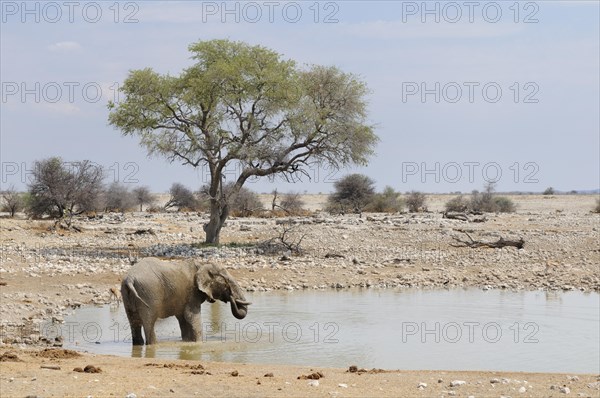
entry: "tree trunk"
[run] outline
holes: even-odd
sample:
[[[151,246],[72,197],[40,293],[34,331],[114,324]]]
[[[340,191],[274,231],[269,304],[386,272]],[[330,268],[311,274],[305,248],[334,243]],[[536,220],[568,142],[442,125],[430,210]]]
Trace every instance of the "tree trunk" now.
[[[204,230],[206,235],[205,243],[210,244],[219,244],[220,233],[221,229],[227,218],[229,213],[229,208],[226,203],[223,207],[216,199],[211,199],[211,211],[209,223],[204,226]]]

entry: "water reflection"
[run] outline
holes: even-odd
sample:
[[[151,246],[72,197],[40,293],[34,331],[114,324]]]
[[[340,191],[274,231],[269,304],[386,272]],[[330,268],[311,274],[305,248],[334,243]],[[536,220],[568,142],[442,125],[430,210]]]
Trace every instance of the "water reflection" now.
[[[483,291],[472,289],[440,290],[374,290],[318,291],[254,294],[248,299],[254,302],[247,317],[241,322],[232,317],[228,304],[204,304],[202,308],[203,341],[199,343],[181,343],[179,327],[175,318],[159,321],[156,330],[160,345],[132,348],[128,332],[128,323],[123,309],[88,307],[77,310],[67,321],[76,334],[65,341],[69,348],[83,349],[95,352],[150,358],[165,358],[239,362],[272,363],[345,367],[351,364],[392,369],[455,369],[557,372],[599,372],[600,344],[600,295],[593,293],[570,292],[562,293],[535,292]],[[97,344],[85,332],[95,329],[85,326],[90,323],[98,324],[102,332]]]

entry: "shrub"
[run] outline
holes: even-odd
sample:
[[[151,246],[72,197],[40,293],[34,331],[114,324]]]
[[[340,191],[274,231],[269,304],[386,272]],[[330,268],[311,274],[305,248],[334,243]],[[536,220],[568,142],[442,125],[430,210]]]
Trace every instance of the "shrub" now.
[[[297,214],[301,213],[305,204],[302,199],[300,194],[296,192],[292,192],[286,194],[283,196],[279,206],[281,208],[285,211],[290,214]]]
[[[600,198],[598,199],[596,199],[596,205],[593,211],[596,213],[600,213]]]
[[[459,195],[455,197],[446,202],[445,207],[446,212],[465,212],[469,210],[469,202],[463,195]]]
[[[426,196],[422,193],[417,191],[411,191],[408,195],[406,200],[406,204],[408,208],[409,212],[413,212],[426,211],[427,209],[425,204],[426,200]]]
[[[555,193],[555,192],[554,188],[550,187],[549,187],[544,190],[543,195],[554,195]]]
[[[516,208],[516,207],[512,200],[506,197],[500,196],[496,197],[494,197],[494,203],[496,207],[496,211],[498,212],[505,213],[514,212]]]
[[[369,204],[365,207],[365,211],[372,212],[378,212],[393,213],[402,211],[404,207],[404,202],[400,196],[400,193],[396,192],[392,187],[386,186],[383,192],[374,194]]]
[[[345,213],[349,211],[361,214],[366,205],[370,202],[374,194],[374,181],[367,176],[360,174],[350,174],[335,182],[334,185],[334,192],[329,196],[327,210],[332,213]]]
[[[232,215],[244,217],[248,217],[265,210],[258,194],[248,188],[242,187],[238,193],[230,197],[229,200],[230,211]],[[226,195],[233,185],[234,184],[228,184],[225,188]]]
[[[105,211],[112,212],[124,212],[133,209],[135,206],[135,198],[126,185],[117,182],[113,182],[104,193],[104,205]]]
[[[197,210],[199,205],[198,200],[194,194],[191,190],[180,183],[173,183],[169,191],[170,195],[170,198],[164,206],[164,209],[167,210],[171,208],[177,207],[178,211],[183,211],[184,209],[191,210]]]
[[[470,206],[472,211],[481,212],[514,212],[516,208],[512,200],[506,197],[498,196],[495,195],[495,183],[490,183],[486,185],[483,193],[479,193],[478,191],[473,191]]]

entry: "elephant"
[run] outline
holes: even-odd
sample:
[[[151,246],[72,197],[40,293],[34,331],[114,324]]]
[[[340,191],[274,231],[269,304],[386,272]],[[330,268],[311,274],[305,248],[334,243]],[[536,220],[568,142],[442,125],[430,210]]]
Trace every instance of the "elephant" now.
[[[121,296],[131,329],[133,345],[145,345],[141,330],[143,326],[145,338],[145,344],[149,345],[157,343],[154,327],[157,318],[177,317],[180,327],[183,341],[199,341],[201,337],[200,311],[202,302],[206,301],[213,303],[217,300],[230,303],[231,311],[235,318],[242,319],[247,315],[248,307],[251,303],[246,300],[240,287],[227,270],[217,264],[201,263],[196,260],[166,261],[151,257],[142,259],[131,268],[123,280],[121,286]]]

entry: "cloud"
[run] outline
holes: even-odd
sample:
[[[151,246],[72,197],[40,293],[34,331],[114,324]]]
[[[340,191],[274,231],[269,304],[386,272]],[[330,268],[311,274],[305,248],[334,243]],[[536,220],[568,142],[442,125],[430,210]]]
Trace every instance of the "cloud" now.
[[[54,43],[48,46],[47,49],[53,52],[65,52],[76,51],[81,49],[81,45],[79,43],[72,41],[64,41],[60,42]]]

